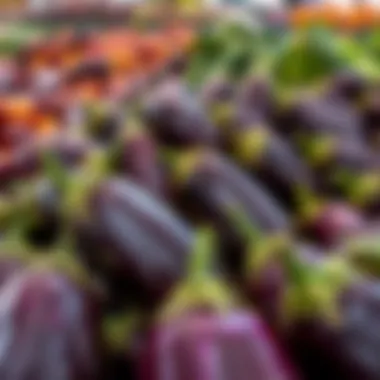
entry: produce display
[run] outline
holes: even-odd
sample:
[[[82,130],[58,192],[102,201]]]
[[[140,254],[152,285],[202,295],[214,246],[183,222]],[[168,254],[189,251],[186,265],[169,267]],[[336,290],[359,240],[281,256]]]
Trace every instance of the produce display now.
[[[380,300],[380,31],[371,28],[355,33],[319,26],[294,30],[278,27],[258,29],[222,19],[199,29],[184,24],[150,30],[118,28],[81,34],[66,31],[29,43],[3,58],[0,76],[0,308],[0,348],[0,380],[100,380],[109,379],[156,380],[266,380],[380,380],[380,322],[378,316]]]

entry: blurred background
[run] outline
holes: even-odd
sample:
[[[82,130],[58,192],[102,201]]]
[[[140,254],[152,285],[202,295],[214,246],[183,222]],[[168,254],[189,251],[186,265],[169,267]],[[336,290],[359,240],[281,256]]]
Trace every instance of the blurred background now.
[[[380,380],[380,5],[380,1],[175,0],[75,0],[4,1],[0,1],[0,380]]]

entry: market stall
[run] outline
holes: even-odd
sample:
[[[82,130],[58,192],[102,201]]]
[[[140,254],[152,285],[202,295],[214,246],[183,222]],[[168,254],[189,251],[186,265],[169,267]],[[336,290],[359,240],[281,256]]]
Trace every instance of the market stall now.
[[[379,380],[380,308],[380,48],[379,11],[368,3],[352,8],[311,4],[289,9],[257,5],[193,7],[163,4],[97,4],[51,9],[35,2],[32,11],[16,12],[12,23],[3,22],[0,37],[0,295],[0,380],[303,380]]]

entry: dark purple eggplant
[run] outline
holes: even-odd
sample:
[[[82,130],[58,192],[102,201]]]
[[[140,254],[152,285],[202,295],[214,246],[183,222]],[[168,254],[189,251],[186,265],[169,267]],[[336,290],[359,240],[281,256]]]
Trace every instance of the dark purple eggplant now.
[[[291,350],[308,379],[333,378],[348,380],[360,378],[371,380],[378,379],[380,372],[380,366],[374,355],[378,348],[380,341],[376,333],[378,326],[376,314],[380,304],[379,284],[357,275],[343,259],[336,256],[326,257],[322,255],[316,255],[312,252],[294,247],[292,251],[287,251],[283,256],[275,254],[265,262],[251,270],[249,285],[251,297],[274,327],[278,334]]]
[[[343,71],[338,74],[334,77],[332,79],[327,90],[328,95],[334,98],[342,100],[346,102],[351,106],[355,107],[359,106],[359,102],[361,102],[366,94],[369,88],[368,84],[364,78],[358,74],[352,71]]]
[[[360,116],[354,109],[341,100],[331,97],[308,97],[306,96],[295,102],[281,111],[281,115],[276,122],[277,130],[281,133],[290,138],[297,144],[302,139],[316,139],[320,136],[330,136],[352,141],[363,142],[364,140]]]
[[[96,308],[89,296],[78,288],[76,284],[63,275],[51,270],[39,268],[34,268],[17,273],[4,284],[0,292],[0,302],[3,315],[2,324],[3,333],[1,338],[4,345],[1,355],[0,374],[2,379],[23,380],[46,380],[59,377],[63,380],[93,380],[101,378],[101,364],[99,330],[99,321]]]
[[[239,103],[244,107],[249,109],[253,109],[260,113],[266,120],[272,120],[277,104],[275,95],[273,87],[269,80],[262,78],[250,78],[246,81],[244,81],[239,98]]]
[[[366,104],[364,104],[362,111],[363,123],[364,131],[366,139],[370,146],[379,151],[380,143],[380,94],[378,90],[372,92],[368,98]]]
[[[89,214],[83,220],[77,221],[76,233],[80,250],[87,264],[105,278],[109,284],[123,284],[126,290],[125,295],[141,300],[146,299],[153,302],[161,299],[181,277],[185,269],[189,252],[192,242],[192,231],[169,207],[159,201],[144,189],[128,180],[118,179],[108,179],[96,187],[91,193],[86,196],[86,208]]]
[[[205,221],[212,223],[218,232],[223,241],[222,245],[225,252],[228,264],[235,270],[240,267],[242,250],[245,245],[245,240],[241,236],[235,222],[230,216],[230,207],[236,207],[242,209],[249,221],[261,232],[271,234],[277,234],[286,231],[291,225],[287,214],[277,202],[258,182],[252,179],[226,158],[215,152],[203,150],[201,151],[183,152],[171,158],[177,166],[172,173],[174,178],[177,182],[179,205],[188,216],[196,222]]]
[[[236,124],[233,132],[229,138],[232,148],[232,155],[244,168],[248,170],[267,187],[288,207],[294,208],[298,206],[298,193],[301,191],[308,192],[317,196],[317,190],[312,171],[308,167],[290,144],[281,136],[266,126],[265,123],[257,123],[258,119],[253,119],[246,117],[244,121],[241,118],[241,124]],[[247,124],[248,119],[251,119],[253,123]]]
[[[60,161],[67,166],[74,166],[82,161],[88,150],[89,146],[86,141],[65,138],[61,139],[59,135],[58,137],[47,144],[42,145],[38,143],[35,143],[25,147],[21,150],[14,152],[7,160],[0,163],[0,187],[5,187],[13,182],[27,178],[39,172],[43,166],[43,156],[49,151],[53,152],[59,156]]]
[[[133,126],[133,122],[128,125],[126,130],[121,139],[117,144],[116,152],[113,158],[113,163],[119,173],[130,178],[144,188],[148,189],[152,193],[161,196],[165,193],[162,169],[160,164],[157,144],[147,131],[142,128]]]
[[[350,202],[365,209],[372,208],[374,213],[378,208],[378,197],[380,193],[380,178],[379,174],[380,162],[380,156],[369,149],[365,145],[359,144],[354,141],[342,141],[328,138],[315,141],[305,149],[305,155],[308,155],[308,161],[315,169],[321,182],[321,185],[327,193],[347,197]]]
[[[144,107],[144,119],[148,127],[159,142],[168,146],[183,146],[206,145],[215,144],[217,139],[216,129],[208,118],[208,115],[194,94],[191,94],[187,88],[180,82],[176,80],[170,80],[161,84],[149,95]]]

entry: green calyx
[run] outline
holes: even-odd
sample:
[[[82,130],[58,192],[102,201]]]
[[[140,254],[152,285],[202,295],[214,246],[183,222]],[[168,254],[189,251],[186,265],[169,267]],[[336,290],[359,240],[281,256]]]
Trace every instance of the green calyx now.
[[[162,159],[169,171],[172,180],[174,184],[180,187],[184,186],[189,180],[202,162],[206,162],[205,155],[206,157],[207,151],[202,148],[191,148],[191,149],[179,151],[174,149],[167,149],[161,150],[160,154]]]
[[[192,310],[207,308],[222,313],[230,309],[234,302],[236,302],[236,297],[230,287],[219,278],[212,274],[212,266],[213,256],[215,252],[215,237],[212,229],[206,228],[202,228],[196,234],[193,252],[190,258],[188,275],[182,284],[176,287],[166,303],[160,312],[159,318],[164,321],[181,316]]]
[[[329,162],[329,160],[333,157],[336,143],[335,139],[328,136],[310,136],[299,135],[298,138],[298,144],[302,151],[304,155],[313,166],[319,167]]]
[[[219,102],[210,107],[212,108],[210,110],[212,120],[217,127],[224,128],[229,125],[229,123],[233,121],[234,115],[234,108],[232,103],[228,102]]]
[[[323,212],[324,205],[324,201],[321,199],[316,197],[314,193],[309,188],[301,187],[297,187],[294,192],[296,204],[298,218],[297,222],[302,226],[307,225],[315,220],[321,212]]]
[[[127,310],[129,311],[109,315],[104,318],[102,329],[105,343],[110,351],[117,353],[119,352],[124,354],[126,351],[132,348],[134,335],[141,325],[141,316],[139,310]]]
[[[108,170],[109,164],[106,152],[99,148],[95,148],[91,150],[82,166],[74,169],[65,168],[58,158],[53,153],[49,152],[44,156],[44,160],[45,172],[61,194],[61,211],[64,219],[71,219],[85,218],[87,215],[87,205],[89,194],[102,179],[104,175]]]
[[[364,206],[380,196],[380,176],[379,172],[370,172],[359,176],[355,176],[355,178],[347,188],[348,195],[352,203],[360,206]]]
[[[380,274],[380,239],[374,234],[372,235],[362,236],[356,237],[348,241],[343,247],[344,254],[347,258],[348,261],[352,263],[354,267],[358,269],[361,272],[369,274],[378,277]]]
[[[331,324],[339,324],[340,320],[339,299],[342,292],[352,279],[352,272],[350,267],[341,257],[337,256],[330,259],[326,259],[322,262],[313,263],[309,263],[290,250],[288,250],[282,257],[282,263],[287,281],[287,286],[284,293],[282,322],[286,325],[298,319],[322,318]]]
[[[246,277],[250,278],[260,273],[266,266],[280,255],[283,250],[290,246],[291,240],[288,232],[285,231],[265,236],[251,223],[244,211],[238,206],[233,205],[228,208],[228,213],[242,239],[246,242],[246,258],[244,270]]]

